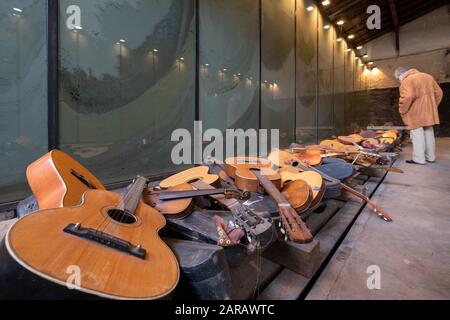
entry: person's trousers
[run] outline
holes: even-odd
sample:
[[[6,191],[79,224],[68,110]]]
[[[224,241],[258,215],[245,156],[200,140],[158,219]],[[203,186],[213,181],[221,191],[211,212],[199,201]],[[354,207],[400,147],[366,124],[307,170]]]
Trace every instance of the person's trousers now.
[[[412,140],[413,146],[413,151],[412,160],[418,163],[424,164],[428,161],[435,161],[435,143],[434,130],[432,125],[427,127],[421,127],[410,131],[410,135]]]

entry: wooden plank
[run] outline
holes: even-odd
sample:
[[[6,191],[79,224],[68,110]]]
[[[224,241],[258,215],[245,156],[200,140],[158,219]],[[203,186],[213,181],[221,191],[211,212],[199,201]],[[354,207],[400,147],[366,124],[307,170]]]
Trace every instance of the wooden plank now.
[[[258,297],[257,300],[296,300],[300,295],[307,283],[308,283],[309,279],[299,274],[288,269],[283,269],[281,273],[272,281]]]
[[[305,244],[295,243],[291,241],[279,240],[264,252],[264,257],[269,259],[274,262],[287,268],[308,278],[312,276],[316,270],[320,261],[320,246],[317,240]]]
[[[239,267],[230,269],[231,278],[233,287],[232,299],[237,300],[244,300],[251,299],[259,295],[259,290],[264,287],[281,271],[282,267],[275,263],[268,260],[260,256],[260,264],[257,263],[257,257],[251,256],[243,263]]]

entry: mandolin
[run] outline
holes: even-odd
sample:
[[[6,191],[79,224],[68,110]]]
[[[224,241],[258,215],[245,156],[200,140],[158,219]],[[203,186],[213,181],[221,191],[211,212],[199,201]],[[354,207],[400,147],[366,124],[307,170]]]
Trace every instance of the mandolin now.
[[[87,169],[67,154],[59,150],[54,149],[32,163],[27,167],[26,174],[29,185],[38,203],[40,209],[55,208],[69,206],[74,206],[80,203],[81,197],[85,191],[92,189],[105,190],[105,188],[99,180]]]
[[[23,283],[24,288],[36,284],[36,288],[48,289],[47,281],[58,290],[69,291],[66,286],[71,273],[67,270],[79,270],[79,283],[74,283],[74,290],[69,290],[74,294],[116,299],[156,299],[168,296],[175,288],[179,279],[179,267],[176,257],[165,243],[160,239],[158,232],[165,224],[164,216],[140,200],[147,181],[144,177],[137,177],[124,196],[104,190],[89,190],[84,193],[81,204],[77,206],[43,210],[20,219],[10,230],[5,239],[6,249],[12,259],[23,268],[20,272],[31,273],[35,276],[33,283]],[[15,276],[19,280],[23,276]]]
[[[195,190],[193,186],[185,183],[171,187],[165,190],[153,189],[145,193],[144,198],[146,203],[155,208],[166,216],[166,218],[177,219],[184,218],[192,212],[193,204],[193,197],[216,195],[223,194],[227,199],[232,198],[242,200],[246,200],[251,197],[249,192],[243,192],[237,189],[225,188],[206,190]]]

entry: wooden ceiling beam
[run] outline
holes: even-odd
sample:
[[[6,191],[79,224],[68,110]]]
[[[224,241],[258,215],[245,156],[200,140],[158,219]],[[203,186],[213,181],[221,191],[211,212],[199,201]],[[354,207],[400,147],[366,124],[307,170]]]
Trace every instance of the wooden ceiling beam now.
[[[397,13],[396,5],[395,0],[389,0],[389,6],[391,14],[393,26],[394,26],[395,38],[395,44],[397,53],[397,57],[400,53],[400,43],[399,39],[400,39],[399,25],[399,21]]]

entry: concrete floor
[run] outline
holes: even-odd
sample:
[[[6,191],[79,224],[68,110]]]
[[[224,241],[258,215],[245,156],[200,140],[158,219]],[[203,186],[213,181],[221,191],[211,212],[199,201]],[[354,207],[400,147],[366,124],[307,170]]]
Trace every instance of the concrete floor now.
[[[423,166],[407,164],[403,161],[411,157],[411,146],[405,147],[397,166],[405,171],[404,175],[390,172],[372,199],[393,217],[394,222],[389,224],[378,218],[367,208],[363,211],[337,251],[332,258],[309,293],[306,299],[450,299],[450,138],[442,138],[437,141],[437,162]],[[368,289],[367,281],[371,274],[367,273],[367,268],[374,265],[380,268],[380,289]]]

